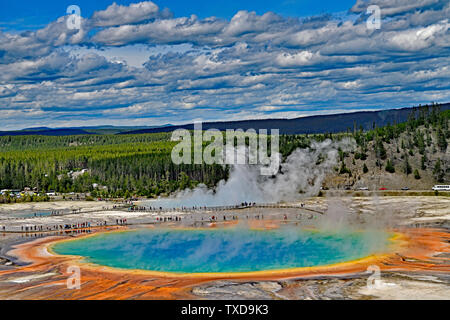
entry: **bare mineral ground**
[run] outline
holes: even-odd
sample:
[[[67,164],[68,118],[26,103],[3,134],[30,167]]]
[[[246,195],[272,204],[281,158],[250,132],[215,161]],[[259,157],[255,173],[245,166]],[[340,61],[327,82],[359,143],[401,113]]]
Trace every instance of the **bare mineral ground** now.
[[[450,257],[449,240],[450,197],[432,196],[407,197],[397,196],[344,197],[338,195],[301,200],[303,208],[297,203],[285,204],[288,208],[253,208],[218,211],[171,211],[163,212],[131,211],[117,203],[69,201],[0,205],[0,299],[146,299],[150,298],[171,299],[371,299],[450,299]],[[368,226],[377,228],[404,229],[415,235],[408,245],[408,251],[395,253],[392,265],[399,264],[398,268],[386,264],[381,271],[381,280],[369,287],[366,282],[371,274],[356,268],[347,268],[339,272],[331,270],[325,273],[262,279],[167,279],[143,274],[121,273],[102,269],[98,270],[82,269],[82,284],[80,290],[70,290],[66,288],[67,275],[63,267],[68,259],[57,258],[48,253],[42,243],[95,232],[133,227],[147,227],[155,225],[209,227],[224,224],[224,216],[227,221],[232,217],[238,217],[239,223],[253,224],[257,220],[273,221],[324,228],[335,228],[353,226]],[[39,217],[23,217],[25,213],[43,212],[52,211],[59,214]],[[77,226],[69,230],[56,228],[63,225]],[[11,251],[18,244],[20,253],[16,255]],[[24,226],[30,228],[28,232],[22,232]]]

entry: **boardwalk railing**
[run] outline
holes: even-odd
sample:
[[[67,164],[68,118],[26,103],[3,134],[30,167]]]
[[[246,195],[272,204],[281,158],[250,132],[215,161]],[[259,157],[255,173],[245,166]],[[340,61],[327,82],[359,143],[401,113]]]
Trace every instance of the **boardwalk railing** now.
[[[132,207],[129,205],[116,205],[112,207],[105,207],[101,209],[96,209],[86,210],[76,209],[69,211],[48,215],[41,215],[22,217],[0,218],[0,221],[21,220],[29,220],[48,217],[58,217],[70,215],[92,213],[98,213],[118,210],[119,211],[123,211],[140,212],[148,212],[163,213],[172,212],[176,213],[191,212],[206,212],[211,211],[216,212],[238,210],[258,208],[285,209],[300,209],[320,214],[324,214],[324,212],[299,205],[290,205],[271,203],[266,204],[253,204],[241,205],[219,206],[215,206],[207,207],[209,206],[193,207],[170,208],[154,207]]]
[[[268,203],[270,204],[254,204],[242,205],[220,206],[209,206],[187,207],[170,208],[154,207],[135,207],[129,208],[130,211],[145,212],[182,212],[205,211],[222,211],[239,210],[257,208],[262,208],[285,209],[301,209],[320,214],[324,214],[324,212],[306,207],[301,205],[295,205],[275,204]]]

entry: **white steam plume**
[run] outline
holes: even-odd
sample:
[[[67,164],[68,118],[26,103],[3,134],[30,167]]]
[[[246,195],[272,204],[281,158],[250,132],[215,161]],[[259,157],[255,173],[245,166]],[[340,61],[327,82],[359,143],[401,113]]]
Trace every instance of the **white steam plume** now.
[[[351,150],[354,146],[354,139],[345,139],[338,141],[325,140],[324,142],[312,142],[311,147],[306,149],[296,149],[281,165],[281,169],[275,177],[261,176],[259,167],[255,165],[233,165],[230,170],[229,179],[220,181],[215,189],[209,189],[204,185],[200,185],[194,189],[188,189],[178,192],[174,197],[149,201],[148,206],[168,208],[203,206],[221,206],[241,204],[242,202],[271,203],[295,200],[302,196],[312,196],[317,194],[327,173],[331,171],[338,161],[338,149],[345,151]]]

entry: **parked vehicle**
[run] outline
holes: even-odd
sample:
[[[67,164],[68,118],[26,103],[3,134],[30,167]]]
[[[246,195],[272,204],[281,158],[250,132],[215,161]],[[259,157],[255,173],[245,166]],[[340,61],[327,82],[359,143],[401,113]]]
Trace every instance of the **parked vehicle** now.
[[[384,187],[380,187],[382,188],[379,188],[379,190],[386,190],[388,189]]]
[[[450,185],[435,185],[432,189],[432,190],[439,191],[450,191]]]
[[[410,189],[408,187],[404,187],[400,189],[404,191],[406,191]]]
[[[369,190],[369,188],[367,187],[360,187],[356,190],[365,191]]]

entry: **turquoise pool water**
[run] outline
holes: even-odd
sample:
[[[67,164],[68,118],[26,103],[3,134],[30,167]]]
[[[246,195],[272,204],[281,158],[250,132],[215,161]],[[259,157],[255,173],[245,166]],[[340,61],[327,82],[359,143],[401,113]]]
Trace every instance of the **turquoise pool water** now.
[[[51,212],[35,212],[33,213],[29,213],[24,216],[25,217],[41,217],[50,216],[51,214]]]
[[[76,255],[84,257],[85,261],[110,267],[184,273],[225,272],[241,272],[271,270],[324,265],[353,260],[386,250],[388,242],[388,234],[381,232],[329,233],[315,232],[291,228],[283,228],[275,230],[257,230],[234,228],[200,230],[199,229],[187,230],[165,229],[141,229],[124,232],[106,233],[71,241],[57,243],[52,248],[55,253],[69,255]]]

